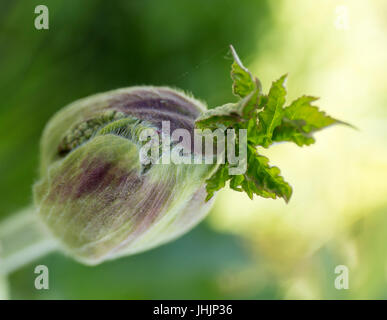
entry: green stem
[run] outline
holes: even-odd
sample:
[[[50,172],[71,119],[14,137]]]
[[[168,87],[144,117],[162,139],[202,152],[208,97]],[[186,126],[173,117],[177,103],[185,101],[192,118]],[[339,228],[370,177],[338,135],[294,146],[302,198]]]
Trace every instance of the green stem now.
[[[6,275],[31,262],[38,258],[51,252],[57,248],[57,245],[54,239],[50,237],[40,224],[38,220],[38,217],[34,208],[27,208],[5,220],[0,225],[0,275]]]
[[[4,300],[9,299],[9,292],[8,283],[7,279],[5,275],[0,274],[0,300]]]

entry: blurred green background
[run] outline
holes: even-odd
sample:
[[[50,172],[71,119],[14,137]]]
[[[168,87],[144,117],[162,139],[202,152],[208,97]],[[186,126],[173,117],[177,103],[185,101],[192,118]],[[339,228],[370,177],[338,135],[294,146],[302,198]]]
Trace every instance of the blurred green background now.
[[[317,145],[301,149],[294,145],[278,145],[268,152],[272,164],[278,165],[295,190],[289,205],[279,201],[258,198],[251,202],[245,195],[225,190],[220,193],[213,209],[206,220],[191,232],[174,242],[141,254],[91,267],[83,266],[60,254],[51,254],[11,274],[8,287],[11,298],[26,299],[300,299],[387,299],[387,84],[385,77],[387,62],[387,2],[383,0],[366,1],[362,0],[318,0],[238,1],[224,0],[104,1],[100,0],[68,1],[39,1],[1,0],[0,5],[0,213],[0,221],[31,203],[31,186],[36,179],[39,159],[39,138],[46,122],[60,108],[76,99],[98,92],[139,84],[168,85],[188,90],[212,107],[233,101],[229,71],[231,60],[227,45],[233,44],[246,66],[259,76],[267,90],[271,81],[289,71],[289,100],[304,94],[320,96],[319,106],[333,116],[356,125],[359,131],[337,126],[317,134]],[[50,271],[50,289],[38,291],[34,287],[34,267],[38,264],[46,264]],[[49,7],[50,30],[36,30],[34,9],[40,3]],[[337,290],[334,286],[336,265],[346,265],[349,269],[349,290]]]

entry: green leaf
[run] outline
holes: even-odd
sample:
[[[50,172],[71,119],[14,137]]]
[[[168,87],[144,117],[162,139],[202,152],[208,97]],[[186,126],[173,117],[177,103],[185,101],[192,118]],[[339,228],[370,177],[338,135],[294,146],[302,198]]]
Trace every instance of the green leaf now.
[[[206,201],[210,200],[213,196],[215,192],[225,187],[226,183],[230,178],[230,176],[228,173],[228,166],[229,165],[225,164],[224,165],[220,165],[220,166],[216,171],[210,178],[206,180],[206,188],[207,194]]]
[[[211,129],[233,127],[240,125],[243,127],[243,123],[246,123],[252,119],[252,117],[256,119],[256,115],[252,114],[260,108],[259,102],[261,101],[257,88],[244,98],[237,103],[231,103],[211,109],[201,115],[196,119],[195,124],[197,128],[202,129],[208,128]]]
[[[200,129],[204,129],[208,128],[211,129],[215,129],[221,127],[231,127],[237,123],[243,121],[240,112],[240,108],[238,104],[231,103],[211,109],[201,115],[195,122],[195,126]]]
[[[319,110],[318,107],[312,105],[312,102],[318,100],[318,98],[309,96],[303,96],[290,103],[292,104],[284,109],[284,118],[280,126],[275,129],[273,140],[276,141],[294,141],[298,146],[309,145],[315,142],[315,140],[312,136],[312,133],[334,124],[339,124],[337,123],[345,124],[345,123],[329,116],[324,112]]]
[[[266,198],[273,198],[282,197],[288,203],[292,193],[292,188],[284,179],[280,174],[280,169],[277,167],[272,167],[268,165],[269,159],[266,157],[258,154],[255,148],[248,146],[248,160],[247,171],[245,175],[245,178],[241,185],[244,190],[249,194],[250,198],[253,196],[248,193],[254,192],[253,193]]]
[[[327,115],[323,111],[319,111],[318,107],[310,105],[313,102],[319,99],[318,98],[309,96],[302,96],[291,103],[291,105],[285,108],[285,117],[291,120],[301,120],[305,121],[305,125],[302,127],[305,132],[310,132],[315,131],[333,124],[339,122],[339,121]]]
[[[253,76],[247,68],[243,66],[232,45],[231,50],[235,61],[232,65],[231,75],[233,82],[233,93],[241,98],[237,103],[229,103],[206,112],[197,119],[195,124],[197,128],[214,130],[220,128],[224,130],[228,128],[235,129],[238,136],[239,129],[247,129],[247,159],[243,159],[247,164],[247,169],[245,173],[238,175],[230,175],[228,171],[231,165],[226,158],[226,164],[221,164],[213,175],[206,181],[207,195],[207,201],[229,181],[230,189],[241,192],[246,192],[249,197],[253,198],[254,194],[267,198],[274,198],[281,197],[288,203],[293,190],[280,174],[279,168],[269,166],[269,159],[257,153],[257,146],[268,148],[275,141],[288,141],[293,142],[300,146],[309,145],[315,142],[313,133],[333,124],[347,124],[325,114],[312,104],[317,98],[304,96],[292,102],[290,106],[284,108],[286,95],[285,83],[288,75],[285,75],[273,82],[268,94],[263,94],[259,80]]]
[[[281,125],[274,130],[273,135],[273,141],[281,142],[282,141],[288,141],[293,142],[300,146],[314,144],[315,140],[310,133],[305,132],[302,128],[305,124],[305,120],[291,120],[284,118]]]
[[[230,180],[230,186],[233,190],[246,192],[248,196],[252,199],[254,194],[267,198],[274,198],[281,197],[288,203],[292,193],[292,188],[284,179],[280,174],[280,169],[277,167],[272,167],[267,163],[269,162],[268,158],[259,154],[253,147],[249,146],[247,153],[248,161],[247,170],[244,174],[238,175],[229,175],[228,171],[229,167],[228,164],[221,165],[215,173],[206,181],[207,183],[207,202],[214,195],[215,191],[219,190],[225,186],[227,181]]]
[[[273,83],[270,90],[268,95],[267,102],[262,111],[258,113],[259,123],[259,130],[262,135],[261,140],[256,143],[267,148],[272,142],[272,137],[274,129],[281,124],[284,113],[283,107],[285,103],[286,92],[285,85],[287,75],[285,75]]]
[[[245,97],[255,90],[259,84],[258,79],[254,78],[248,69],[243,65],[238,56],[233,46],[230,46],[231,51],[234,59],[231,69],[231,77],[233,81],[232,89],[233,93],[241,98]]]
[[[244,120],[248,120],[253,117],[256,118],[257,111],[262,107],[262,96],[260,90],[257,88],[239,102],[238,105],[239,112],[244,119]]]

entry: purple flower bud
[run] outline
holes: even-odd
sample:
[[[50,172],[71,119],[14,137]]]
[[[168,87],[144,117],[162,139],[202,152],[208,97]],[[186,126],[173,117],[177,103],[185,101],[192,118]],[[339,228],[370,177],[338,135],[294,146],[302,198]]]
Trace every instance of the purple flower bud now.
[[[77,259],[89,264],[95,264],[105,260],[146,250],[171,240],[186,232],[203,219],[212,204],[205,201],[206,194],[204,183],[214,169],[214,165],[182,164],[161,164],[155,163],[145,168],[139,157],[141,145],[139,141],[139,134],[146,129],[151,129],[161,136],[163,128],[161,123],[166,120],[170,125],[171,132],[176,129],[186,129],[193,138],[194,121],[206,108],[204,104],[181,92],[165,87],[133,87],[99,94],[74,102],[57,113],[48,123],[43,134],[41,144],[41,177],[34,187],[34,197],[41,219],[67,252]],[[187,151],[193,151],[192,146],[186,146]]]

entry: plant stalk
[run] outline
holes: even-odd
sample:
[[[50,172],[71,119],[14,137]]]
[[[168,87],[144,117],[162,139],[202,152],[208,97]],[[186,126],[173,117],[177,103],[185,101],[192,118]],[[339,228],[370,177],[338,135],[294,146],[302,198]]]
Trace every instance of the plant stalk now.
[[[45,255],[57,249],[57,242],[41,227],[35,208],[28,208],[15,214],[8,218],[0,224],[0,276],[5,276],[40,257]]]

